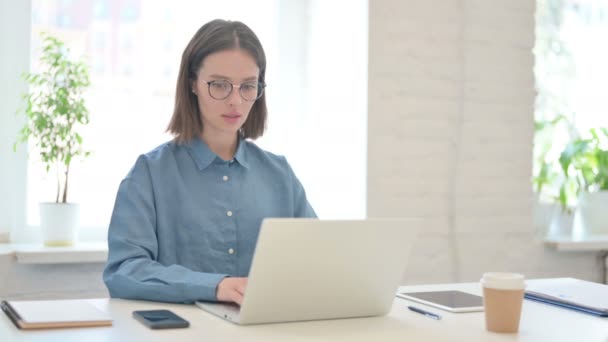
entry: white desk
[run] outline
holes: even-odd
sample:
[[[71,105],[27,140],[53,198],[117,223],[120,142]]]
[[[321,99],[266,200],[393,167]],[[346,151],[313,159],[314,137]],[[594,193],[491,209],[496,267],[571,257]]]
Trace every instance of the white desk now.
[[[553,247],[560,251],[593,251],[598,252],[598,258],[600,259],[602,267],[602,273],[601,278],[605,284],[608,284],[608,235],[587,235],[582,233],[572,232],[574,233],[566,236],[556,236],[548,237],[544,242],[545,244]]]
[[[192,305],[184,305],[110,299],[95,299],[90,301],[111,313],[115,324],[111,327],[32,331],[21,331],[15,328],[11,321],[2,313],[0,320],[0,341],[178,341],[339,341],[508,341],[608,341],[608,318],[601,318],[526,300],[523,307],[519,334],[502,334],[490,333],[485,330],[483,312],[454,314],[427,307],[431,311],[441,314],[444,319],[437,321],[410,311],[405,307],[412,302],[397,298],[388,316],[379,317],[245,326],[238,326],[211,315]],[[191,322],[190,328],[169,330],[150,330],[131,317],[132,310],[168,308]],[[455,289],[477,294],[482,293],[478,283],[414,286],[402,287],[402,290],[430,290]],[[420,307],[426,306],[415,303]]]

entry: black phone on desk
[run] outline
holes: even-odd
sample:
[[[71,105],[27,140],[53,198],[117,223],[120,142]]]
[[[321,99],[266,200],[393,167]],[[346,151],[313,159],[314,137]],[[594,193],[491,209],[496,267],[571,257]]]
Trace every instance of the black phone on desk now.
[[[140,310],[136,311],[133,311],[133,317],[145,325],[152,329],[164,329],[181,328],[185,328],[189,327],[189,322],[171,311],[167,310]]]

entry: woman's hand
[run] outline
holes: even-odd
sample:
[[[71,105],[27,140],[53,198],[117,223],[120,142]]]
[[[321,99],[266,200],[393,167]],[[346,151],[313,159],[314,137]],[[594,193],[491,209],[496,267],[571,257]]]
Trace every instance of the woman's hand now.
[[[218,284],[217,289],[216,296],[218,301],[229,302],[234,302],[240,306],[242,303],[244,294],[246,289],[248,278],[246,277],[226,277]]]

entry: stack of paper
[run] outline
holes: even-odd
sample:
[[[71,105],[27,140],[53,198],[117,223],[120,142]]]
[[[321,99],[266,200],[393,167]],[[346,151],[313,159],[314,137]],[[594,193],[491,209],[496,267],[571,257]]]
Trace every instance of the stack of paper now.
[[[49,301],[4,301],[0,304],[2,309],[18,328],[23,329],[34,329],[95,326],[107,326],[112,325],[112,319],[108,314],[100,310],[86,300],[53,300]]]
[[[558,279],[538,280],[528,286],[525,293],[525,298],[591,314],[604,317],[608,317],[608,286],[601,284],[570,278],[560,278]]]

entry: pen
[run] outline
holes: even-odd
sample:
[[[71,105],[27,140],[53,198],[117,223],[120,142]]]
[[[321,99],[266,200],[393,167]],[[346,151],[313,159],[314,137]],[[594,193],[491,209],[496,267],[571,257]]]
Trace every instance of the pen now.
[[[408,306],[408,309],[417,313],[419,313],[428,317],[436,320],[440,320],[441,318],[441,316],[437,314],[430,312],[424,310],[416,307],[410,306]]]

